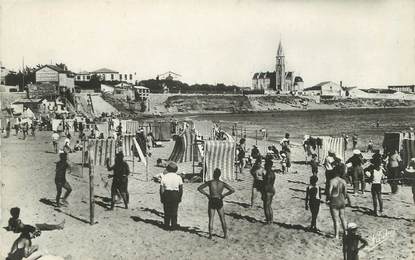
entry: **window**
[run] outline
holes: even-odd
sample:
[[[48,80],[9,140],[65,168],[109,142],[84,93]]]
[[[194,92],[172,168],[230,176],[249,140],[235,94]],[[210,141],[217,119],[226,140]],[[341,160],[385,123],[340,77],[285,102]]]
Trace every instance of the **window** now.
[[[120,82],[122,79],[122,74],[120,74],[119,76]]]
[[[77,78],[79,81],[81,77],[79,76],[77,76]]]
[[[125,80],[127,80],[127,74],[124,75]]]
[[[86,79],[89,80],[90,80],[90,76],[86,76]]]
[[[111,80],[114,80],[114,74],[111,74]]]
[[[129,74],[129,79],[132,80],[132,74]]]

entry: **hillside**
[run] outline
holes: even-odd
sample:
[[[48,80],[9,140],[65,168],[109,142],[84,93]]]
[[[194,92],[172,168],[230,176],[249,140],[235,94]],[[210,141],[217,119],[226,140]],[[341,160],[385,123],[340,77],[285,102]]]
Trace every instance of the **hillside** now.
[[[249,100],[246,96],[222,95],[201,95],[197,96],[193,95],[180,95],[176,96],[172,96],[168,97],[164,104],[165,108],[171,113],[182,112],[187,112],[192,113],[194,112],[207,113],[219,111],[224,112],[236,112],[252,110],[252,106]]]
[[[321,110],[328,109],[343,109],[364,108],[415,107],[415,100],[384,99],[362,98],[331,100],[321,100],[321,102],[317,102],[315,97],[275,96],[259,95],[213,95],[193,94],[185,95],[163,94],[150,94],[150,111],[144,114],[159,114],[204,113],[230,113],[253,112],[292,110],[317,109]],[[138,109],[131,111],[127,102],[111,97],[104,96],[104,99],[122,113],[139,115]]]

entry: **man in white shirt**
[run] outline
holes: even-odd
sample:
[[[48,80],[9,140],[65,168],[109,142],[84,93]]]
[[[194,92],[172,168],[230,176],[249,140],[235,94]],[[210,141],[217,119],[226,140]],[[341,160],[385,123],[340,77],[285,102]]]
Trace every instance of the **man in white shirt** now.
[[[178,227],[177,222],[177,217],[178,207],[182,197],[183,191],[183,183],[182,178],[178,175],[176,173],[178,169],[177,165],[173,162],[170,162],[166,168],[166,173],[161,177],[160,194],[160,199],[163,204],[164,208],[164,222],[165,228],[169,230],[174,229]]]

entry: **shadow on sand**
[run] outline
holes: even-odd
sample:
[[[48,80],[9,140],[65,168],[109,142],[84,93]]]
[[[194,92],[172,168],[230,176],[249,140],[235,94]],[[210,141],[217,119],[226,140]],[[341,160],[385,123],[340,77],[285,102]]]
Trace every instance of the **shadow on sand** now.
[[[302,181],[288,180],[287,181],[287,182],[292,183],[301,184],[308,185],[308,184]]]
[[[89,221],[80,217],[75,216],[61,208],[57,208],[57,206],[56,202],[46,198],[41,198],[39,201],[44,204],[50,206],[54,207],[55,208],[54,210],[68,216],[77,220],[85,223],[89,223]]]
[[[355,206],[351,206],[349,207],[353,209],[352,212],[359,212],[365,214],[365,215],[374,216],[374,212],[372,209],[365,207]],[[413,220],[401,217],[395,217],[383,215],[379,216],[375,216],[378,218],[382,218],[396,220],[402,220],[410,222],[414,222],[415,220],[415,219]]]
[[[238,205],[244,208],[250,208],[250,204],[242,202],[234,201],[229,201],[228,200],[224,201],[224,202]]]
[[[173,230],[176,231],[180,231],[192,234],[198,235],[199,237],[208,238],[208,233],[203,231],[200,231],[198,228],[194,227],[178,226],[178,227]],[[132,219],[136,222],[142,222],[148,224],[150,224],[164,230],[169,230],[167,229],[166,229],[163,222],[159,220],[149,219],[145,219],[138,216],[131,216],[131,220]]]
[[[316,232],[312,231],[307,227],[297,224],[290,224],[278,222],[275,222],[274,220],[273,224],[275,224],[281,227],[286,229],[301,230],[307,232],[314,233],[321,236],[328,237],[330,237],[329,236],[320,232]],[[265,222],[261,220],[257,220],[256,218],[250,216],[242,215],[232,212],[230,213],[226,213],[226,215],[236,219],[245,220],[251,223],[258,223],[265,224]]]

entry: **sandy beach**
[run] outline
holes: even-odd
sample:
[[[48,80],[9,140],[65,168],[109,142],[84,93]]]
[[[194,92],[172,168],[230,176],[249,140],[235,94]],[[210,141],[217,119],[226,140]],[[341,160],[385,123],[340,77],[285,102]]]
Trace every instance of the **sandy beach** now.
[[[261,198],[257,198],[255,208],[249,208],[252,179],[247,168],[237,181],[228,183],[236,189],[236,193],[225,199],[225,209],[229,232],[229,240],[223,240],[219,220],[216,215],[213,240],[208,239],[206,198],[197,192],[198,183],[185,183],[183,199],[179,209],[180,230],[166,231],[162,229],[163,209],[159,199],[159,184],[151,181],[151,177],[161,172],[162,168],[155,167],[157,158],[167,159],[173,148],[173,141],[163,143],[163,147],[154,149],[149,160],[149,181],[146,181],[145,166],[137,161],[134,166],[134,173],[129,177],[130,209],[117,208],[113,211],[106,211],[110,195],[107,175],[110,173],[103,167],[95,167],[95,225],[89,225],[89,202],[88,173],[85,167],[82,176],[80,167],[81,153],[70,153],[69,158],[74,172],[67,177],[74,191],[69,198],[69,206],[57,211],[53,205],[56,192],[54,181],[55,167],[58,157],[52,151],[50,140],[51,132],[38,132],[35,138],[30,136],[25,140],[13,136],[1,139],[1,180],[3,184],[1,222],[2,227],[7,226],[10,207],[21,207],[21,220],[28,224],[66,222],[64,230],[54,231],[44,231],[40,237],[33,240],[43,252],[72,259],[204,259],[208,258],[217,259],[342,259],[342,241],[328,237],[334,232],[328,206],[322,204],[317,222],[320,233],[309,232],[306,228],[310,225],[311,213],[304,209],[305,190],[311,173],[309,166],[302,163],[304,156],[302,147],[293,147],[291,173],[284,175],[278,174],[275,186],[277,192],[273,200],[274,222],[272,226],[265,225]],[[415,212],[410,187],[401,187],[399,194],[391,196],[389,185],[383,185],[385,215],[381,217],[371,216],[372,200],[368,184],[365,195],[351,196],[352,207],[346,208],[347,221],[358,223],[360,232],[370,245],[360,252],[361,259],[415,259]],[[0,256],[5,257],[17,235],[2,228],[0,232]],[[179,164],[179,172],[192,173],[191,163]],[[324,171],[319,168],[319,186],[324,187]],[[268,143],[260,140],[259,147],[262,152]],[[382,243],[375,243],[374,236],[384,238]],[[252,146],[254,140],[248,138],[248,147]]]

